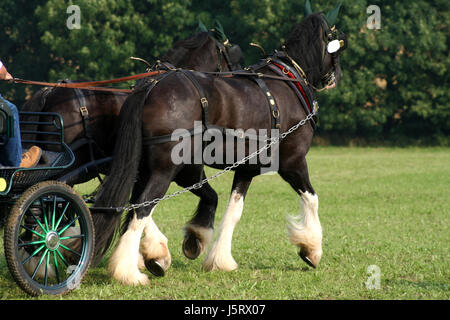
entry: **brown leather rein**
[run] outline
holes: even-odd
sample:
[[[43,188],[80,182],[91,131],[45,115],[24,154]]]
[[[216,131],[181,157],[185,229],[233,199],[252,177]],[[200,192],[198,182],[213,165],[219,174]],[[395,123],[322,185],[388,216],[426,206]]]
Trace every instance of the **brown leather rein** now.
[[[167,72],[163,70],[159,70],[157,71],[148,72],[144,73],[110,80],[96,81],[87,82],[71,83],[53,83],[37,81],[33,81],[16,78],[9,81],[16,83],[31,85],[36,85],[49,87],[68,88],[86,90],[98,91],[115,92],[130,93],[133,91],[129,89],[120,89],[104,87],[99,87],[108,84],[118,83],[141,79],[148,77],[152,77]]]

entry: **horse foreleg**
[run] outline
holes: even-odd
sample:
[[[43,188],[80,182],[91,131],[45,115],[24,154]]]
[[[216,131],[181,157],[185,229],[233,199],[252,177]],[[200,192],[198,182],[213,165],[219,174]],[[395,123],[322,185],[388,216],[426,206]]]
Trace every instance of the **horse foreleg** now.
[[[300,248],[299,255],[306,263],[315,269],[318,265],[322,256],[322,229],[318,214],[318,196],[314,191],[310,183],[307,167],[305,158],[302,160],[300,168],[294,171],[280,171],[280,175],[289,183],[300,196],[300,213],[297,217],[288,217],[288,226],[289,238],[292,243]]]
[[[235,261],[231,254],[232,238],[235,227],[239,221],[242,214],[244,203],[244,199],[251,182],[253,176],[246,175],[236,171],[234,178],[232,192],[226,212],[222,220],[218,238],[214,243],[211,249],[207,255],[203,263],[203,268],[208,271],[216,270],[231,271],[237,269],[238,265]]]

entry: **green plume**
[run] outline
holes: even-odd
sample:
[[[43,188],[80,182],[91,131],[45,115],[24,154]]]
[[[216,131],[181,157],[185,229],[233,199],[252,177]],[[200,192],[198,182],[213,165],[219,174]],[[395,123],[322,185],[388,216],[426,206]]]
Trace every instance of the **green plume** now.
[[[214,31],[215,29],[215,36],[219,41],[224,42],[228,39],[224,32],[223,26],[221,24],[218,20],[215,20]]]
[[[330,27],[334,25],[335,25],[338,16],[339,10],[342,4],[342,0],[339,0],[338,3],[334,9],[325,15],[325,17]]]
[[[305,17],[306,17],[311,14],[313,13],[311,6],[311,4],[309,0],[307,0],[305,4]]]
[[[208,30],[201,20],[199,18],[198,23],[197,31],[198,30],[200,32],[208,32]]]

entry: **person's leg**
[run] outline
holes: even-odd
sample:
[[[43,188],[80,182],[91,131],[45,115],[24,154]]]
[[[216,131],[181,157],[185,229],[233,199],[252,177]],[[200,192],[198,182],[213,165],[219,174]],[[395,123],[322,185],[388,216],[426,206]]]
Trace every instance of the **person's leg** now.
[[[22,156],[22,148],[20,132],[19,119],[19,115],[17,107],[9,101],[5,99],[0,95],[0,99],[7,103],[8,107],[10,108],[14,118],[14,136],[10,138],[8,142],[2,149],[0,153],[0,165],[7,166],[15,167],[19,167],[21,162]]]

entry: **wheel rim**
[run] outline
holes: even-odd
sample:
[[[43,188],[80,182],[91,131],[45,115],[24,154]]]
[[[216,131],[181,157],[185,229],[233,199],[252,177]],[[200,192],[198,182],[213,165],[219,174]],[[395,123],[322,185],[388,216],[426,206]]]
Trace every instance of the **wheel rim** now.
[[[40,196],[31,203],[21,217],[16,240],[18,261],[28,277],[28,281],[32,281],[36,285],[44,290],[58,290],[65,287],[71,290],[79,285],[81,278],[81,270],[87,262],[87,248],[89,244],[89,235],[85,216],[74,200],[64,194],[53,193]]]

